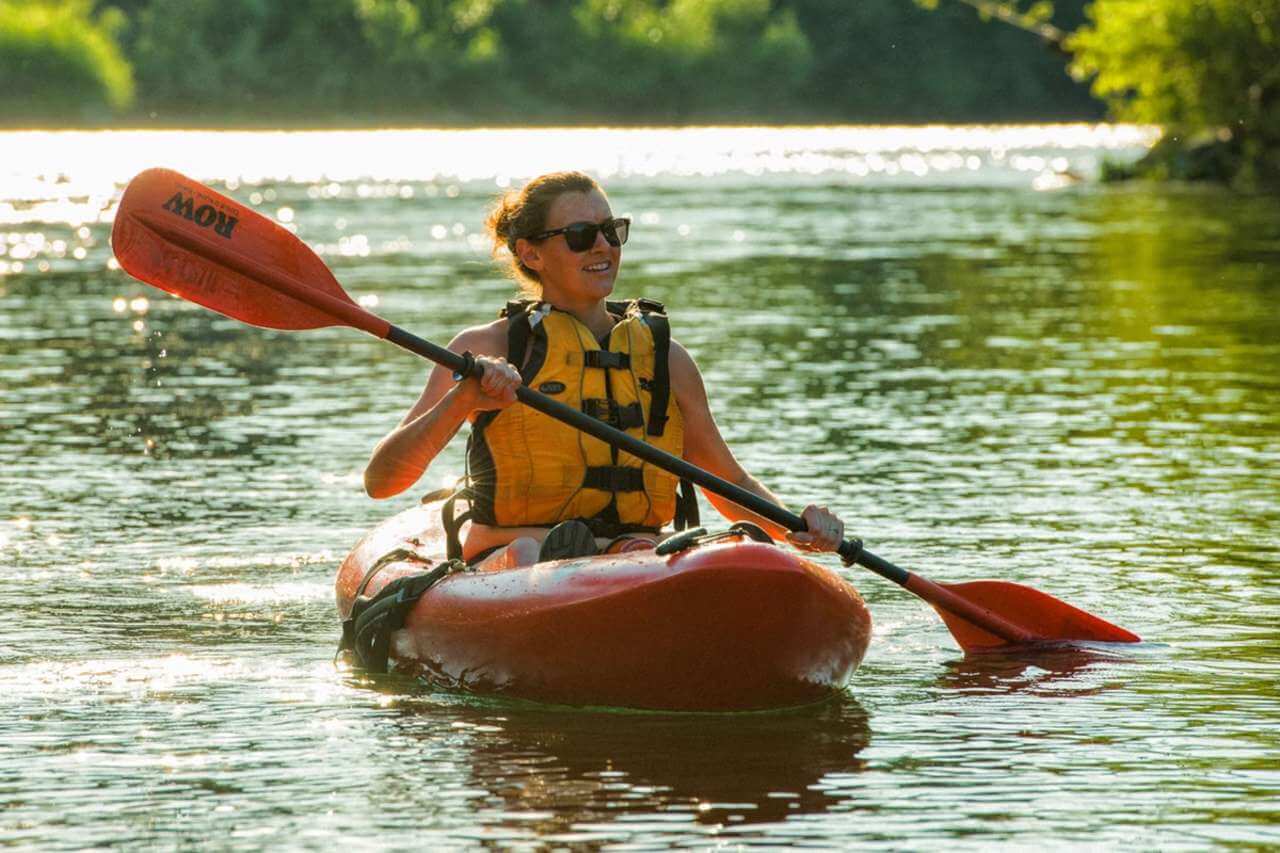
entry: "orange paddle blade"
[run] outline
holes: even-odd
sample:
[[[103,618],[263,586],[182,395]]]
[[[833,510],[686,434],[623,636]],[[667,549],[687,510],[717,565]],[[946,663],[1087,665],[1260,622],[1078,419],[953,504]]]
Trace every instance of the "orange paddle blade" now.
[[[164,169],[150,169],[136,176],[127,187],[117,210],[112,232],[112,248],[124,271],[144,282],[228,316],[260,327],[299,330],[351,323],[349,318],[333,312],[333,303],[361,311],[340,286],[322,260],[296,236],[259,213],[176,172]]]
[[[938,584],[950,592],[1014,625],[1046,643],[1069,641],[1115,642],[1132,643],[1141,641],[1139,636],[1039,590],[1017,583],[993,580],[981,580],[954,584]],[[1010,645],[1009,641],[993,634],[935,603],[935,608],[964,652],[990,649]]]

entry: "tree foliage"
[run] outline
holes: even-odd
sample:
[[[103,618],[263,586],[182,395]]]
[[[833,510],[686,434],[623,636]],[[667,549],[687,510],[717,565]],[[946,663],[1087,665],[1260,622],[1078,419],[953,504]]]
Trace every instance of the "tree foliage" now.
[[[1066,57],[1056,48],[1011,27],[987,26],[967,3],[945,0],[932,13],[908,1],[793,0],[804,31],[813,42],[817,61],[812,87],[837,113],[867,121],[1035,121],[1101,118],[1101,106],[1089,97],[1087,88],[1073,82],[1066,73]],[[1061,0],[1059,15],[1079,15],[1086,0]]]
[[[1094,94],[1108,104],[1114,118],[1161,125],[1166,136],[1139,170],[1161,177],[1209,178],[1249,185],[1260,183],[1280,185],[1280,0],[1094,0],[1084,9],[1088,18],[1067,34],[1051,22],[1056,6],[1046,0],[949,0],[949,4],[973,7],[986,19],[997,20],[1059,42],[1072,56],[1071,71],[1077,78],[1091,81]],[[940,8],[939,0],[915,0],[921,6]]]
[[[995,121],[1098,117],[1101,107],[1065,74],[1065,59],[1015,35],[985,28],[974,16],[943,9],[933,16],[905,0],[311,0],[98,0],[102,13],[90,23],[89,0],[0,0],[0,4],[75,10],[76,20],[98,26],[109,48],[115,35],[137,78],[137,114],[162,123],[347,123],[391,120],[406,123],[641,123],[815,121]],[[0,111],[0,121],[14,121],[15,110]],[[1087,0],[1061,0],[1077,7]]]
[[[56,3],[39,0],[0,0],[0,76],[5,92],[5,108],[34,120],[73,116],[93,118],[130,107],[134,96],[134,82],[129,64],[121,54],[114,35],[125,21],[119,13],[109,9],[94,18],[87,0],[65,0]]]
[[[1075,57],[1073,67],[1078,74],[1092,78],[1095,93],[1109,102],[1120,118],[1155,123],[1180,131],[1222,131],[1251,145],[1280,147],[1280,0],[1153,0],[1139,5],[1128,0],[1096,0],[1090,11],[1090,22],[1067,42]]]

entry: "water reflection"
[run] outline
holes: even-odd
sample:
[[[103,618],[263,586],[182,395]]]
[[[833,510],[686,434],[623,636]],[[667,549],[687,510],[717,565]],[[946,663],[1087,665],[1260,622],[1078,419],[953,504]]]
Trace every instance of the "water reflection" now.
[[[819,705],[784,712],[720,715],[601,712],[520,706],[493,707],[462,705],[446,709],[428,700],[403,700],[393,703],[401,712],[396,725],[408,736],[427,739],[438,737],[442,725],[466,733],[472,785],[489,793],[507,811],[517,816],[532,812],[543,816],[533,821],[518,817],[519,825],[536,827],[538,834],[566,832],[580,825],[617,821],[625,815],[656,812],[684,816],[690,821],[706,824],[773,822],[798,814],[820,814],[839,802],[818,784],[828,773],[857,774],[866,764],[858,755],[872,740],[868,715],[855,699],[843,695]]]
[[[265,441],[287,444],[297,437],[250,426],[259,407],[279,408],[288,398],[279,376],[303,342],[289,335],[246,335],[242,327],[204,311],[192,311],[173,300],[132,298],[135,309],[115,310],[110,293],[78,276],[47,276],[41,286],[57,292],[59,299],[39,298],[33,281],[9,294],[25,306],[23,321],[32,331],[15,341],[0,335],[0,357],[16,361],[20,353],[27,369],[5,389],[15,403],[0,415],[0,422],[19,442],[31,441],[31,451],[48,452],[51,433],[55,447],[65,442],[77,447],[93,436],[93,447],[125,455],[245,456]]]
[[[974,694],[1000,694],[1023,693],[1034,696],[1066,698],[1101,694],[1110,687],[1119,689],[1123,685],[1124,674],[1115,670],[1127,664],[1137,664],[1141,658],[1135,650],[1110,644],[1071,643],[1020,650],[992,651],[973,654],[944,663],[946,671],[934,682],[937,688],[951,692]]]

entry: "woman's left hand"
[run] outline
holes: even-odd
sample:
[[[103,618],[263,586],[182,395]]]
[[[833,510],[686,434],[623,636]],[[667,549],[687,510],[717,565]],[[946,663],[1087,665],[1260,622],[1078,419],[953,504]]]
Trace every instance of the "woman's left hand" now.
[[[803,510],[801,516],[807,527],[807,531],[787,533],[787,538],[790,543],[802,550],[818,552],[836,551],[843,541],[845,524],[826,507],[811,504]]]

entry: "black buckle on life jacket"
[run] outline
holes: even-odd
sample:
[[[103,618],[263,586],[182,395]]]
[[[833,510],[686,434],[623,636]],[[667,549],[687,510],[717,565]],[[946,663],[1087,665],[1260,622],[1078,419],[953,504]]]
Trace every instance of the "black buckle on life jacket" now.
[[[644,297],[641,297],[634,300],[634,304],[641,313],[652,313],[665,314],[665,304],[659,301]]]
[[[619,466],[588,467],[582,483],[582,488],[587,488],[613,492],[637,492],[644,491],[644,480],[642,468]]]
[[[664,540],[656,546],[655,553],[661,556],[668,556],[691,548],[734,537],[741,537],[763,543],[772,543],[772,538],[759,526],[751,522],[739,521],[726,530],[710,534],[702,527],[686,530]]]
[[[622,406],[615,400],[609,399],[591,398],[582,400],[582,411],[589,416],[605,422],[617,429],[625,430],[638,427],[644,424],[643,406],[637,402]]]
[[[629,369],[631,363],[630,354],[615,352],[608,350],[588,350],[583,353],[583,362],[586,367],[616,369]]]

